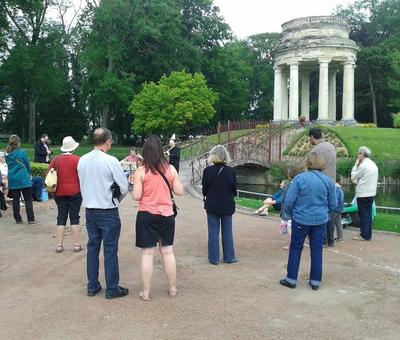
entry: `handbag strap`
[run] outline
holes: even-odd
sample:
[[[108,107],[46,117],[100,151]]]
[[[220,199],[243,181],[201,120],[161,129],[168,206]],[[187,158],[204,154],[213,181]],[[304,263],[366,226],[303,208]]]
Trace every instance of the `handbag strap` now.
[[[171,198],[173,201],[174,197],[172,191],[171,186],[168,180],[164,174],[160,171],[157,168],[157,171],[161,176],[167,185],[170,193]]]
[[[210,186],[209,187],[208,191],[212,190],[211,189],[214,185],[218,176],[222,171],[224,168],[223,164],[222,166],[213,180]]]
[[[26,169],[26,167],[24,163],[20,160],[17,158],[15,158],[16,162],[20,164],[21,166],[22,164],[22,167]]]

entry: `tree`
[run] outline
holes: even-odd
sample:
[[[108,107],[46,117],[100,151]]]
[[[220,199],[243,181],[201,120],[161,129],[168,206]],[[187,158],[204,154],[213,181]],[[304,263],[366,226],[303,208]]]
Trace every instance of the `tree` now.
[[[182,133],[187,132],[192,128],[203,126],[208,124],[213,117],[215,113],[214,105],[217,99],[217,95],[207,86],[205,78],[202,74],[198,73],[191,75],[184,71],[173,72],[168,76],[163,76],[158,83],[151,82],[144,84],[141,92],[134,97],[129,109],[134,118],[132,126],[132,131],[136,134],[145,134],[155,133],[165,135],[169,133]]]
[[[338,8],[335,13],[348,19],[350,24],[350,38],[356,41],[361,48],[358,58],[355,81],[356,92],[356,108],[358,119],[365,120],[369,120],[372,114],[372,120],[376,123],[388,125],[391,120],[390,95],[390,90],[388,87],[388,76],[391,72],[390,67],[390,55],[393,50],[400,49],[400,2],[396,0],[357,0],[354,4]],[[369,103],[370,108],[366,107],[365,103]]]
[[[252,57],[251,52],[246,42],[236,41],[220,48],[216,48],[207,66],[206,75],[209,85],[219,94],[219,99],[216,105],[217,113],[218,120],[240,119],[249,112],[252,97],[251,90],[251,82],[253,75],[253,70],[251,62]]]

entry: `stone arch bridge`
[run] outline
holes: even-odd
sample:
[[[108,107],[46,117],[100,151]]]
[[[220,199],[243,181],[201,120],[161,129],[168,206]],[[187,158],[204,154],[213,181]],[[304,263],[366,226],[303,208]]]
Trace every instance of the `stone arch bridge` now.
[[[288,128],[282,125],[270,125],[268,128],[253,132],[234,141],[224,144],[228,151],[231,157],[231,161],[228,165],[232,167],[248,164],[252,164],[268,168],[282,160],[284,151],[292,139],[301,130],[292,128]],[[191,172],[191,185],[195,184],[201,180],[204,168],[211,164],[207,161],[209,151],[189,161]]]

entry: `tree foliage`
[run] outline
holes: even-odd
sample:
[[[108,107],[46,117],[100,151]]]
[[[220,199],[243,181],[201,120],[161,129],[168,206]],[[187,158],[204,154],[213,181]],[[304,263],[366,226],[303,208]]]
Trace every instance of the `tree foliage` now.
[[[134,121],[132,126],[133,132],[144,135],[157,133],[165,135],[173,133],[183,133],[188,131],[192,128],[207,125],[213,117],[215,113],[214,104],[217,99],[217,95],[207,86],[205,78],[202,74],[198,73],[191,75],[184,71],[172,72],[170,76],[163,76],[158,83],[153,82],[145,83],[142,90],[133,100],[130,107],[130,111],[134,117]]]

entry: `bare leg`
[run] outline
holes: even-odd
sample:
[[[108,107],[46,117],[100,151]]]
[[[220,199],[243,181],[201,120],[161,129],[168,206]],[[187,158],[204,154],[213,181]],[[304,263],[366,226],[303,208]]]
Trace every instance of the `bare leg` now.
[[[59,225],[57,227],[56,237],[57,239],[57,247],[63,246],[63,242],[65,231],[65,226]]]
[[[173,298],[175,296],[177,291],[176,284],[176,261],[175,256],[173,250],[173,246],[160,246],[160,252],[162,256],[164,264],[164,268],[166,275],[167,278],[169,295]]]
[[[143,291],[142,293],[145,298],[149,298],[150,294],[151,284],[153,272],[153,266],[154,248],[143,248],[142,251],[141,267],[141,271],[143,286]]]
[[[79,231],[79,225],[71,225],[71,229],[73,241],[74,246],[76,245],[80,245],[79,238],[80,229]]]

